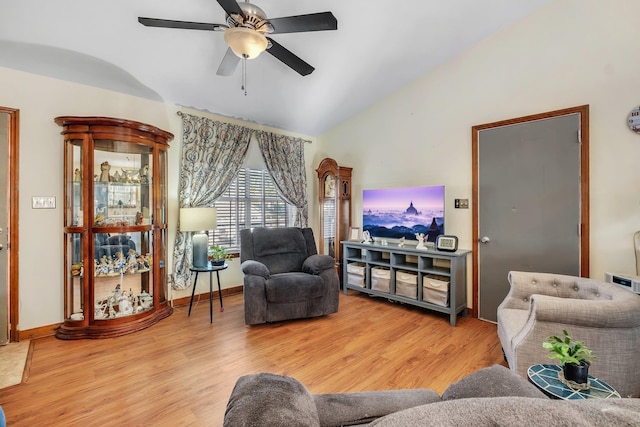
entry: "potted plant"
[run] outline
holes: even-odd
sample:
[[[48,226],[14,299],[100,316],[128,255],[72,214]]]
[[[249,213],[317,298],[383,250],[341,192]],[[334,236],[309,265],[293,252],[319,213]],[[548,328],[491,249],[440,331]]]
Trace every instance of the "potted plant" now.
[[[550,336],[548,340],[542,346],[550,351],[549,358],[554,359],[558,359],[562,367],[565,380],[581,385],[588,383],[588,370],[592,359],[596,358],[590,349],[585,346],[583,341],[573,341],[566,330],[563,330],[564,337]]]
[[[224,263],[232,258],[232,256],[226,247],[218,245],[210,245],[208,252],[208,258],[210,262],[211,260],[212,265],[217,266],[224,265]]]

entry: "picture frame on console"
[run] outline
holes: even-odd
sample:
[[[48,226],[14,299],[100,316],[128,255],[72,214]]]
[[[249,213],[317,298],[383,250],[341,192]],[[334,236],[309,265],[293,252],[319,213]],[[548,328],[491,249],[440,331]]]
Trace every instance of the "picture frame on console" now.
[[[360,241],[360,228],[358,227],[350,227],[349,232],[349,241]]]

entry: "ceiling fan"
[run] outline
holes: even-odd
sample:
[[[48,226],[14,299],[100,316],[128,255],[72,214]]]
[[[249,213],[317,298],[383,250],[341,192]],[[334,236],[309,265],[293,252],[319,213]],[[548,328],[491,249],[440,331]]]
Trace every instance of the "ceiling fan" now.
[[[170,20],[154,18],[139,17],[138,21],[145,26],[171,28],[216,31],[224,31],[224,38],[229,46],[217,71],[218,75],[229,76],[234,73],[240,59],[251,59],[256,57],[265,50],[273,56],[303,76],[307,75],[314,71],[313,67],[267,35],[276,34],[331,30],[337,30],[337,21],[331,12],[325,12],[285,17],[268,19],[264,11],[258,7],[248,2],[239,3],[234,0],[217,0],[226,13],[227,24],[206,23]]]

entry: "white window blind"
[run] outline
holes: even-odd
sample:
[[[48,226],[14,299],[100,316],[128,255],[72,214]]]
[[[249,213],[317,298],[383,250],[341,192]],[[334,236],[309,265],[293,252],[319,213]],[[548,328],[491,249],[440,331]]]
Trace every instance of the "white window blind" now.
[[[216,200],[213,206],[217,208],[217,229],[209,233],[209,244],[223,245],[234,251],[240,250],[239,231],[246,228],[259,227],[271,227],[269,228],[291,226],[296,208],[288,204],[278,195],[273,182],[268,171],[253,169],[243,168],[223,195]]]

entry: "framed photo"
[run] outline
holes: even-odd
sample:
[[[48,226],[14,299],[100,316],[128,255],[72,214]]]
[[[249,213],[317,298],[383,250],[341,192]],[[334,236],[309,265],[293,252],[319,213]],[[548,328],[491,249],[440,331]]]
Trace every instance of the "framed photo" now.
[[[358,227],[350,227],[349,234],[349,241],[360,241],[360,228]]]
[[[436,239],[436,243],[435,244],[436,250],[452,252],[456,251],[458,247],[458,239],[456,236],[448,235],[438,235]]]

